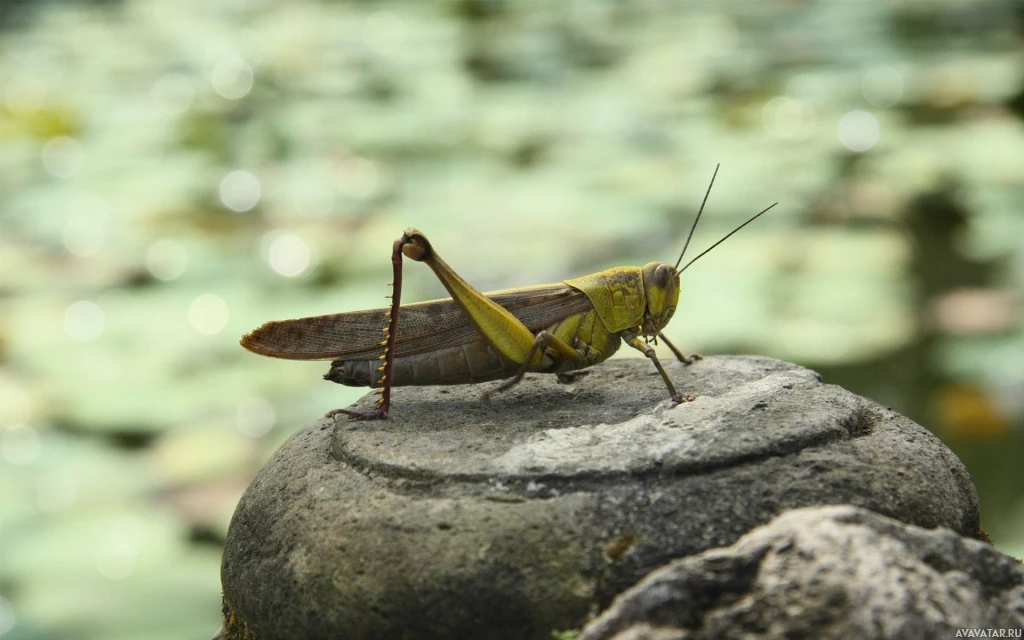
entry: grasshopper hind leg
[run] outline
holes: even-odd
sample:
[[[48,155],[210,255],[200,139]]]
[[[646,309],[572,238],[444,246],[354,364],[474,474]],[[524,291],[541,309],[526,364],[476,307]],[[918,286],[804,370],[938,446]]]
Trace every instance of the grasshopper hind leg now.
[[[394,242],[392,258],[393,268],[393,293],[389,296],[392,300],[390,308],[386,313],[387,325],[383,330],[385,338],[380,344],[384,350],[383,354],[379,359],[382,363],[376,371],[381,374],[378,384],[382,384],[381,395],[374,409],[369,411],[358,411],[347,409],[336,409],[327,413],[324,417],[329,418],[344,414],[353,419],[369,420],[385,418],[389,412],[393,372],[393,365],[402,287],[402,259],[404,247],[415,243],[408,231]],[[371,371],[371,376],[375,373]]]

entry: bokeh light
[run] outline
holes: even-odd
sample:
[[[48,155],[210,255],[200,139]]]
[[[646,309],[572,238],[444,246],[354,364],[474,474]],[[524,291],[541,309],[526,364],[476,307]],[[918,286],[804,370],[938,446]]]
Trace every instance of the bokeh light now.
[[[25,75],[20,75],[7,82],[3,89],[3,100],[6,107],[15,117],[28,118],[36,114],[47,97],[47,85],[39,79]]]
[[[48,513],[58,513],[71,507],[77,499],[77,487],[73,477],[67,471],[56,471],[40,477],[36,484],[36,502],[40,511]]]
[[[132,518],[124,518],[111,523],[108,533],[102,540],[97,548],[95,558],[96,568],[100,575],[112,581],[116,581],[124,579],[131,575],[135,570],[139,553],[139,539],[140,527]]]
[[[179,116],[187,112],[194,102],[196,93],[195,85],[190,77],[182,73],[168,73],[163,75],[154,82],[151,88],[151,96],[154,103],[157,107],[168,115]]]
[[[786,139],[800,139],[808,137],[813,131],[815,126],[815,113],[812,107],[804,102],[783,96],[779,96],[767,101],[762,110],[762,120],[765,130],[775,137]]]
[[[29,397],[21,387],[8,384],[0,387],[0,426],[27,423],[31,417],[32,407]]]
[[[256,396],[243,399],[236,408],[235,417],[235,424],[238,431],[251,438],[259,438],[265,435],[274,427],[276,420],[276,412],[274,406],[264,398]]]
[[[188,255],[186,250],[180,242],[164,238],[151,244],[146,253],[146,266],[150,273],[159,280],[168,281],[177,279],[185,272],[188,262]]]
[[[253,173],[243,170],[234,170],[225,175],[220,184],[219,193],[222,203],[228,208],[237,212],[249,211],[259,203],[261,196],[261,184]]]
[[[877,119],[869,112],[862,110],[852,110],[844,115],[839,121],[838,134],[841,143],[848,149],[855,152],[864,152],[875,146],[880,136],[880,128]]]
[[[102,309],[94,302],[87,300],[81,300],[72,304],[65,310],[64,319],[64,329],[67,335],[78,342],[88,342],[94,340],[102,333],[105,323],[105,315]]]
[[[199,296],[193,300],[189,307],[188,318],[191,325],[197,332],[206,335],[214,335],[224,330],[229,318],[229,309],[225,301],[217,295],[207,293]]]
[[[288,192],[290,211],[306,218],[313,219],[323,218],[328,215],[334,210],[336,198],[335,193],[327,176],[312,172],[304,172],[299,174],[286,185]]]
[[[253,87],[254,75],[251,66],[238,55],[228,55],[217,62],[211,73],[211,82],[215,91],[224,98],[231,100],[237,100],[247,95]]]
[[[734,21],[723,15],[712,15],[706,17],[701,21],[697,41],[697,49],[709,57],[724,57],[734,52],[739,44],[739,32]]]
[[[78,172],[82,165],[84,157],[84,149],[79,141],[69,136],[57,136],[48,141],[43,147],[41,157],[43,166],[47,173],[57,178],[70,178]]]
[[[41,449],[41,442],[38,432],[29,425],[14,425],[5,428],[0,435],[0,457],[15,465],[25,465],[33,463],[38,457]]]
[[[106,234],[109,217],[109,207],[105,202],[98,198],[90,196],[82,196],[74,203],[73,210],[65,222],[62,235],[63,243],[68,252],[81,257],[88,257],[97,253],[103,245],[106,238]]]
[[[296,277],[307,271],[312,261],[312,252],[307,242],[295,234],[282,232],[272,232],[266,237],[267,249],[266,255],[268,263],[275,272],[287,277]]]
[[[898,104],[903,95],[904,87],[903,77],[898,71],[889,66],[879,66],[868,70],[864,75],[862,81],[862,92],[865,99],[873,106],[877,108],[888,108]]]
[[[337,173],[338,188],[345,196],[357,200],[363,200],[371,198],[378,190],[381,180],[380,171],[375,163],[363,157],[353,156],[343,161]]]

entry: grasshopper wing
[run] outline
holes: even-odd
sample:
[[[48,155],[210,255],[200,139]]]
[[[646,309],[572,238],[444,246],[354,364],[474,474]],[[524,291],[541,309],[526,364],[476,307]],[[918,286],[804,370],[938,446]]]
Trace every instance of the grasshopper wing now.
[[[387,323],[387,308],[382,308],[280,321],[267,322],[242,338],[241,343],[246,349],[265,356],[304,360],[374,359],[382,354]],[[484,337],[452,298],[402,305],[400,309],[395,356],[413,355],[480,340]],[[592,309],[592,304],[585,294],[563,283],[489,292],[484,294],[510,311],[532,332],[537,332],[571,315]]]

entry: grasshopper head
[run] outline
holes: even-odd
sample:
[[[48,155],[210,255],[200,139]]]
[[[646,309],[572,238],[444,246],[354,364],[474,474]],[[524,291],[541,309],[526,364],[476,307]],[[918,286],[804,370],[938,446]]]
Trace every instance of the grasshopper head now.
[[[656,335],[670,320],[676,308],[678,300],[680,288],[679,272],[671,265],[660,262],[652,262],[645,265],[642,270],[643,281],[646,297],[646,307],[643,323],[643,331],[645,335]]]

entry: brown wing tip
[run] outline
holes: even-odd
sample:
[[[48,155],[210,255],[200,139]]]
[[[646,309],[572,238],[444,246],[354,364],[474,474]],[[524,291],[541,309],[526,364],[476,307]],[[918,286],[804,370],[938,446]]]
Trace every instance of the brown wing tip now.
[[[242,347],[254,353],[272,357],[278,355],[279,352],[275,351],[265,340],[273,323],[266,323],[258,328],[244,335],[239,342]]]
[[[270,357],[297,360],[333,359],[336,349],[327,348],[317,334],[315,322],[311,324],[312,319],[302,319],[298,320],[272,321],[265,323],[240,339],[240,346],[254,353]]]
[[[245,335],[240,340],[240,345],[251,352],[261,355],[270,357],[292,359],[310,359],[311,355],[306,350],[301,348],[304,342],[304,332],[291,321],[271,321],[265,323],[256,329]]]

